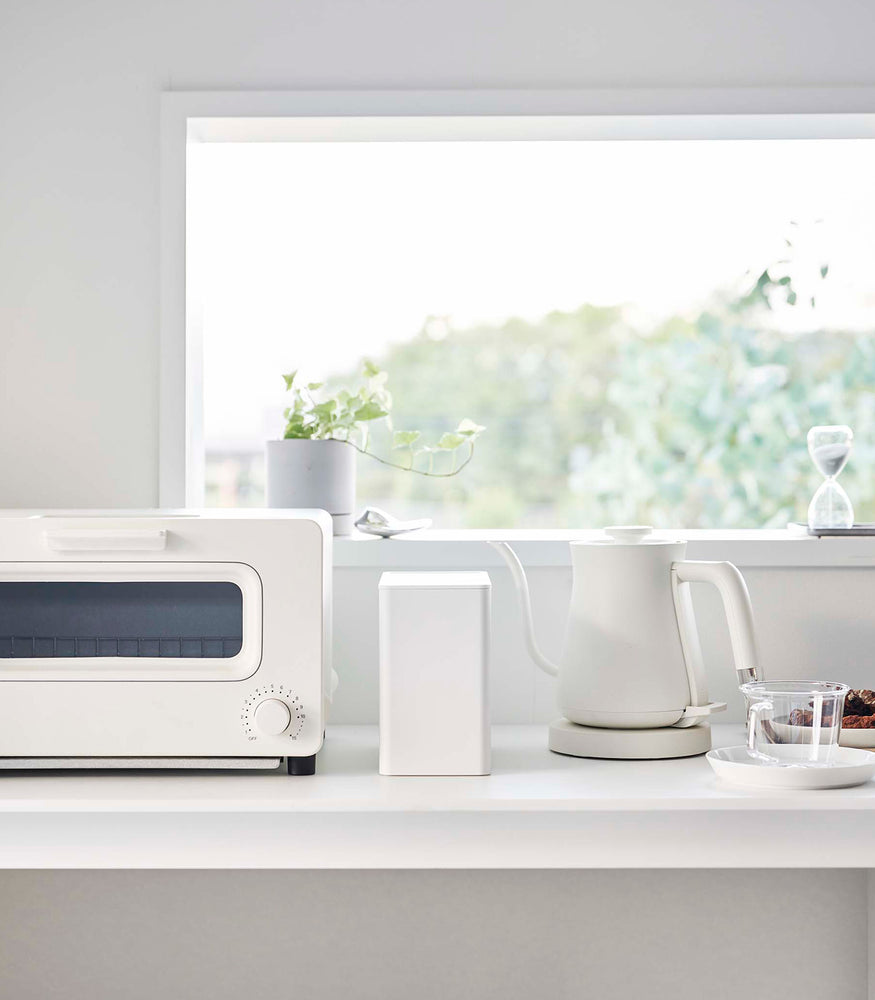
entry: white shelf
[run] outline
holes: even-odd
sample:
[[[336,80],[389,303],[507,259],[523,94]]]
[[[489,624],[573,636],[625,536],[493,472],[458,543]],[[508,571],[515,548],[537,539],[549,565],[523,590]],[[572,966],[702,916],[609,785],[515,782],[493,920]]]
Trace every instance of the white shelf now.
[[[719,783],[704,758],[656,762],[591,761],[562,757],[545,749],[546,727],[525,726],[493,729],[493,774],[485,777],[382,777],[377,774],[377,735],[375,727],[336,727],[330,730],[315,778],[268,774],[0,774],[0,868],[609,868],[870,867],[875,856],[875,782],[858,788],[823,792],[752,792]],[[715,746],[740,742],[741,727],[714,726]]]

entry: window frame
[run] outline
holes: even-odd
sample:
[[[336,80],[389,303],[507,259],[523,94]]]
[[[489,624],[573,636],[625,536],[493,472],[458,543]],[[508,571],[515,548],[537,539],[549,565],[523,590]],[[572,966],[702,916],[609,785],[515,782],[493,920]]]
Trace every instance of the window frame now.
[[[481,91],[402,91],[166,92],[161,95],[160,192],[160,255],[159,505],[168,508],[204,506],[203,360],[201,319],[188,280],[192,273],[186,258],[186,160],[188,144],[197,142],[346,141],[482,139],[668,139],[875,138],[875,87],[702,90]]]

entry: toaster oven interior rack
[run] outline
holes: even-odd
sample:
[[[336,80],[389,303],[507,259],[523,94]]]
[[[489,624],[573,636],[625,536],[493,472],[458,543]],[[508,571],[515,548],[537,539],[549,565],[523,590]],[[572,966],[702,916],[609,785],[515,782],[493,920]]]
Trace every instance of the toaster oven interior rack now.
[[[119,657],[219,658],[229,658],[238,654],[242,647],[242,636],[176,636],[172,637],[82,636],[0,636],[0,658],[10,658]]]

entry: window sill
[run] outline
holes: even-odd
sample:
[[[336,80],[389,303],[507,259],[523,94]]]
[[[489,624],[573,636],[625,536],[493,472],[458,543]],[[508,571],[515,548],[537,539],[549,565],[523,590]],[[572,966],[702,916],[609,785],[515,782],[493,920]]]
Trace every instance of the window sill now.
[[[502,529],[478,530],[445,530],[429,529],[390,539],[381,539],[360,533],[334,539],[334,564],[336,568],[435,569],[488,569],[505,565],[500,556],[486,543],[496,540],[511,542],[526,566],[560,567],[570,566],[569,541],[605,537],[599,530],[524,530]],[[687,558],[710,560],[729,560],[741,567],[803,568],[808,567],[875,567],[875,537],[819,538],[794,534],[788,530],[732,529],[713,530],[681,529],[656,532],[657,537],[676,537],[688,541]]]

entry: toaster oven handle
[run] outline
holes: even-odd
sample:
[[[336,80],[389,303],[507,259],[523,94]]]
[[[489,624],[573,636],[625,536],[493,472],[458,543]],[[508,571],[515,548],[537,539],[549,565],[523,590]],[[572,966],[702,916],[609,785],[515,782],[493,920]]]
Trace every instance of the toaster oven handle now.
[[[52,551],[61,552],[160,551],[166,549],[167,531],[163,529],[55,529],[44,532],[46,546]]]

